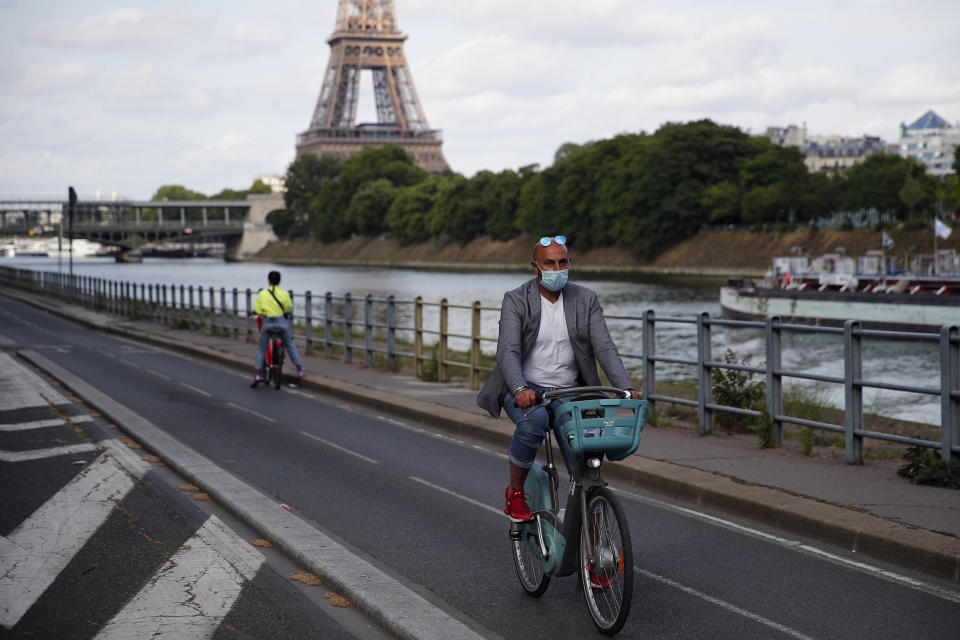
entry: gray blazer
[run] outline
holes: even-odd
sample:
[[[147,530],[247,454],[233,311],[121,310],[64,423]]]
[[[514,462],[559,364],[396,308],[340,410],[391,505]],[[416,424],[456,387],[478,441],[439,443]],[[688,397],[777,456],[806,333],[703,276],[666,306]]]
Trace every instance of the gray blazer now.
[[[536,277],[506,293],[502,302],[497,350],[497,365],[478,395],[477,404],[495,417],[499,417],[505,393],[527,383],[522,374],[522,364],[533,348],[539,332],[541,311],[541,296]],[[578,370],[580,385],[601,385],[596,365],[598,360],[612,385],[619,388],[630,389],[633,385],[624,367],[608,330],[595,291],[569,282],[563,289],[564,316]]]

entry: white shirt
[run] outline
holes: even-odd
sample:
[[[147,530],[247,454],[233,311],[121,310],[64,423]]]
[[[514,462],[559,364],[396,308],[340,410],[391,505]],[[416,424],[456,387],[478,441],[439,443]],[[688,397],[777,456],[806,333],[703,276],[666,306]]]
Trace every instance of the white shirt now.
[[[562,291],[556,303],[552,303],[541,295],[541,314],[539,332],[535,343],[529,355],[523,363],[523,374],[527,383],[550,388],[575,386],[578,378],[578,371],[566,324],[563,305]]]

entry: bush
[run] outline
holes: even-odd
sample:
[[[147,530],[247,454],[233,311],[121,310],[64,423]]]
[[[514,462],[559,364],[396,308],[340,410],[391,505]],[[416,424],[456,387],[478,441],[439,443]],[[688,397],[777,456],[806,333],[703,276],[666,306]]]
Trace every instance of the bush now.
[[[773,447],[773,436],[774,422],[765,404],[760,409],[760,415],[751,423],[750,428],[757,436],[758,440],[758,448],[764,449]]]
[[[745,409],[758,409],[765,396],[765,382],[761,380],[754,380],[757,374],[750,372],[721,368],[717,367],[712,370],[713,396],[717,404]],[[727,412],[716,412],[715,417],[715,424],[719,427],[729,429],[745,423],[745,417],[740,415]],[[748,365],[751,359],[750,354],[739,362],[733,351],[728,349],[724,355],[723,363],[730,364]]]
[[[899,468],[897,472],[900,476],[910,479],[912,483],[938,486],[956,489],[960,489],[960,466],[950,464],[946,461],[942,460],[936,450],[918,445],[909,446],[903,457],[908,463]]]

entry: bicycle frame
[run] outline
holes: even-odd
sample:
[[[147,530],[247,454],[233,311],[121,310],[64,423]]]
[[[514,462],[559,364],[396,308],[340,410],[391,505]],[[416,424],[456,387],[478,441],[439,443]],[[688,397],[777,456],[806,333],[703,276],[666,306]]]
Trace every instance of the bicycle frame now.
[[[607,485],[600,473],[600,468],[588,468],[585,457],[577,460],[571,481],[564,516],[560,519],[558,494],[559,482],[558,472],[554,463],[551,430],[547,430],[545,441],[546,466],[535,462],[527,476],[525,491],[529,497],[529,505],[534,513],[534,519],[526,523],[511,523],[511,536],[520,539],[529,527],[534,527],[544,564],[544,572],[552,576],[566,576],[578,571],[579,545],[567,543],[580,540],[580,535],[593,552],[587,529],[583,527],[586,508],[586,496],[594,487]],[[547,406],[551,425],[554,419],[552,408]]]

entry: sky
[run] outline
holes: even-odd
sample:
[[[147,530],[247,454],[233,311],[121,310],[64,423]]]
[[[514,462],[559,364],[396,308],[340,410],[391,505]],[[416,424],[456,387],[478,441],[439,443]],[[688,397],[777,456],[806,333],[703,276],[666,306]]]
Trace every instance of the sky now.
[[[896,143],[901,122],[910,123],[931,108],[951,123],[960,123],[960,15],[953,1],[818,0],[796,1],[590,0],[395,0],[399,28],[409,36],[404,48],[429,125],[443,132],[445,157],[453,170],[470,177],[478,171],[550,164],[559,145],[607,138],[622,132],[654,132],[662,123],[708,119],[761,135],[768,126],[802,125],[813,135],[877,135]],[[82,197],[150,198],[161,184],[179,184],[210,195],[224,188],[246,189],[258,174],[284,174],[295,153],[295,136],[307,129],[326,70],[337,0],[219,1],[0,0],[0,197],[61,197],[72,184]],[[371,79],[364,78],[359,121],[375,121]]]

